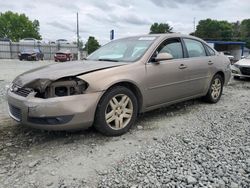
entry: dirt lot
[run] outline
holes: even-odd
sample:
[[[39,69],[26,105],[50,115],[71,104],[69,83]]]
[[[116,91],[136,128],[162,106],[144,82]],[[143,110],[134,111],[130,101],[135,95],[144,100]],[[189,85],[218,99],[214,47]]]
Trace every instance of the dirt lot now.
[[[104,137],[92,129],[73,133],[63,132],[50,132],[35,130],[18,125],[7,116],[6,103],[4,95],[6,91],[5,87],[17,74],[38,66],[53,62],[29,62],[9,61],[0,60],[0,67],[0,187],[111,187],[222,187],[249,187],[250,181],[250,80],[232,80],[225,89],[221,101],[213,105],[207,104],[198,99],[153,111],[140,116],[136,124],[129,133],[119,137]]]

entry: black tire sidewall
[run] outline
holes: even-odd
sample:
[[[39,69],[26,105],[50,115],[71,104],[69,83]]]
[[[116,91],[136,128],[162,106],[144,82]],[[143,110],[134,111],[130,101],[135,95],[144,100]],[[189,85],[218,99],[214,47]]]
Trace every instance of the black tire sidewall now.
[[[223,92],[223,86],[224,84],[222,76],[218,74],[216,74],[211,81],[210,85],[209,90],[206,97],[207,101],[211,103],[217,103],[220,99]],[[215,79],[219,79],[221,83],[221,89],[219,97],[216,99],[215,100],[212,96],[212,87],[211,87]]]
[[[102,133],[108,136],[118,136],[123,134],[127,132],[135,122],[137,116],[138,108],[138,104],[137,99],[132,91],[125,87],[121,86],[117,86],[109,90],[104,94],[99,103],[97,107],[94,125],[95,128]],[[128,96],[131,100],[133,104],[133,114],[131,119],[127,126],[119,130],[115,130],[109,127],[110,126],[106,123],[105,114],[106,108],[109,102],[114,96],[118,95],[119,94],[124,94]]]

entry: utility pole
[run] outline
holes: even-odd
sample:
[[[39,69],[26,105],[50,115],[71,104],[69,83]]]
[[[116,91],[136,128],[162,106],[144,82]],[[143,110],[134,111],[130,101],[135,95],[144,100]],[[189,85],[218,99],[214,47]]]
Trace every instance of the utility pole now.
[[[78,12],[77,13],[77,42],[78,56],[78,61],[80,58],[80,50],[79,37],[79,25]]]

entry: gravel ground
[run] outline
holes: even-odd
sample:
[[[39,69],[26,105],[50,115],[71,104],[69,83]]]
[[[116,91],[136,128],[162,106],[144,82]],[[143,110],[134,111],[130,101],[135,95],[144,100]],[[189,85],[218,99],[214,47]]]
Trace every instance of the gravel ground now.
[[[122,136],[112,138],[103,136],[92,129],[73,133],[65,132],[51,132],[35,130],[18,125],[7,117],[5,106],[5,86],[18,74],[33,67],[41,66],[41,63],[6,61],[0,63],[0,103],[1,107],[0,116],[0,187],[78,187],[212,187],[221,187],[249,187],[250,183],[250,93],[250,80],[231,81],[229,86],[225,87],[223,96],[217,104],[212,105],[204,103],[197,99],[146,113],[139,117],[137,122],[130,132]],[[45,64],[50,62],[42,62]]]

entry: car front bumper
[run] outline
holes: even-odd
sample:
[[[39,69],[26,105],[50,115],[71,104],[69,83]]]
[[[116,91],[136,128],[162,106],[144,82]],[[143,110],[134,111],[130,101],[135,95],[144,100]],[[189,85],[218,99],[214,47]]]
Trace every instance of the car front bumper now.
[[[68,61],[69,57],[54,57],[54,60],[57,61]]]
[[[70,96],[62,97],[58,97],[46,99],[36,98],[32,93],[26,97],[20,96],[8,90],[7,95],[9,107],[9,113],[12,118],[22,124],[35,128],[49,130],[68,130],[85,129],[89,127],[93,124],[95,113],[96,108],[99,100],[102,95],[102,92],[98,92],[79,95]]]
[[[250,78],[250,67],[241,67],[231,66],[231,67],[232,76],[239,77],[246,77]]]

